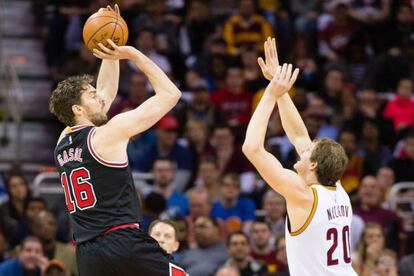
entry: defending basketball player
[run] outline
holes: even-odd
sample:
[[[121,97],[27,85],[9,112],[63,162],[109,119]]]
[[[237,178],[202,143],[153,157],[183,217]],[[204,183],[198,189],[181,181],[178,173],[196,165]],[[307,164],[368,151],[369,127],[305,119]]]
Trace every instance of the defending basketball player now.
[[[287,252],[290,274],[294,276],[317,275],[356,275],[351,266],[351,256],[349,240],[352,210],[349,198],[339,181],[347,163],[347,158],[342,146],[332,140],[324,138],[311,141],[303,121],[288,94],[298,75],[298,69],[292,70],[292,65],[279,66],[275,40],[270,38],[264,43],[265,55],[265,61],[260,57],[258,62],[266,79],[270,81],[260,102],[249,123],[243,148],[243,152],[254,165],[267,183],[275,190],[285,197],[287,204],[286,241]],[[283,168],[280,162],[271,154],[265,150],[264,144],[266,131],[271,113],[277,103],[283,127],[289,139],[294,146],[300,158],[294,166],[295,171]]]
[[[186,275],[183,270],[170,263],[168,257],[155,240],[141,230],[139,224],[142,216],[130,170],[127,161],[127,145],[130,138],[150,128],[176,104],[180,97],[181,93],[160,68],[138,50],[130,46],[118,46],[108,39],[111,49],[99,44],[100,50],[94,49],[94,56],[103,59],[97,80],[96,89],[91,84],[92,78],[88,76],[75,76],[60,82],[50,97],[50,111],[68,127],[63,131],[55,150],[55,158],[65,195],[66,202],[73,226],[73,235],[77,245],[76,251],[79,273],[86,276],[125,275]],[[108,121],[106,114],[117,93],[119,76],[119,59],[130,59],[146,75],[155,91],[154,95],[135,109],[118,115]]]

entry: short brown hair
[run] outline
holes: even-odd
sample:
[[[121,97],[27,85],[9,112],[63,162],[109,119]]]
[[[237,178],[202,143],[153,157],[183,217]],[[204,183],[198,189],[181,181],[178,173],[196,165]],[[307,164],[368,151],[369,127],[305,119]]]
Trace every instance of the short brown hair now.
[[[335,184],[341,177],[348,163],[348,159],[344,150],[342,146],[338,143],[331,139],[327,138],[314,139],[315,146],[311,154],[310,160],[317,163],[316,176],[320,184],[327,186],[335,186]]]
[[[70,77],[62,81],[58,84],[56,89],[53,91],[49,101],[49,108],[50,112],[56,116],[59,120],[67,126],[71,126],[75,125],[75,120],[74,115],[72,110],[72,106],[81,103],[81,92],[87,88],[85,87],[93,81],[93,77],[89,75],[79,75]]]
[[[148,229],[148,233],[150,234],[154,226],[160,223],[163,223],[168,225],[172,227],[174,230],[175,235],[174,236],[176,241],[178,241],[178,232],[176,224],[173,220],[163,219],[164,220],[155,219],[150,225]]]

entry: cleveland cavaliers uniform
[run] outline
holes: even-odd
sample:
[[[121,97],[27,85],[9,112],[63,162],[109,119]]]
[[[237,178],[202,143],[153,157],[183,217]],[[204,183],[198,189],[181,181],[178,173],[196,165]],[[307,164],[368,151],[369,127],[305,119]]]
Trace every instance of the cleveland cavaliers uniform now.
[[[286,224],[286,246],[290,275],[295,276],[321,276],[325,275],[346,276],[352,276],[357,275],[351,266],[350,237],[350,228],[352,216],[352,209],[348,195],[338,181],[337,187],[328,187],[320,185],[312,185],[311,187],[315,198],[311,213],[305,224],[297,232],[291,232],[288,218]]]
[[[139,229],[139,222],[143,219],[132,177],[127,160],[123,162],[109,162],[100,157],[94,149],[92,141],[95,130],[94,126],[81,125],[70,128],[58,144],[55,150],[55,160],[59,173],[65,196],[66,203],[73,227],[73,237],[77,244],[76,250],[78,266],[81,276],[128,275],[172,275],[169,260],[156,241]]]

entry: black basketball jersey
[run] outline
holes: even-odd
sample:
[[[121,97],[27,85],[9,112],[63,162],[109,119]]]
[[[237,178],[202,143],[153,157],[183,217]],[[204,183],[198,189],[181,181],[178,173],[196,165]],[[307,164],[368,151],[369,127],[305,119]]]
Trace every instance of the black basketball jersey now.
[[[70,128],[66,135],[58,144],[55,150],[55,160],[60,176],[61,184],[64,190],[66,203],[72,221],[74,240],[79,243],[95,238],[111,227],[123,224],[136,223],[142,221],[142,216],[131,172],[127,162],[109,162],[100,157],[94,149],[91,139],[96,131],[94,126],[81,125]]]

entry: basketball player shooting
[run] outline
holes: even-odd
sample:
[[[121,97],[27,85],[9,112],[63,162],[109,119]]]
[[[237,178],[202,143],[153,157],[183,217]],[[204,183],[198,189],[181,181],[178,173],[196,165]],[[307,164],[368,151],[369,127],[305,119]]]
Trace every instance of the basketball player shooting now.
[[[67,128],[62,132],[55,150],[55,161],[59,171],[67,205],[73,227],[73,235],[77,245],[76,251],[78,268],[81,276],[93,276],[172,275],[178,276],[186,274],[183,270],[170,263],[166,254],[159,246],[157,242],[141,230],[139,224],[142,216],[127,158],[127,145],[130,138],[150,128],[176,104],[180,97],[181,93],[160,68],[138,50],[130,46],[117,46],[111,40],[107,40],[112,49],[99,44],[100,49],[93,52],[96,57],[103,59],[98,76],[96,88],[91,85],[92,78],[88,76],[79,76],[71,77],[59,83],[50,98],[50,110]],[[118,115],[108,121],[106,114],[117,93],[119,77],[119,63],[120,59],[130,59],[147,76],[156,94],[135,109]]]
[[[357,275],[351,267],[351,257],[349,240],[352,211],[349,197],[342,187],[339,181],[347,163],[347,158],[342,146],[330,139],[323,138],[312,141],[302,120],[288,93],[298,76],[298,69],[292,70],[292,65],[279,65],[275,39],[269,39],[264,43],[265,55],[265,61],[259,57],[258,62],[262,70],[264,77],[270,81],[261,100],[250,121],[243,146],[243,151],[269,185],[286,199],[287,205],[286,236],[286,247],[290,274],[294,276],[335,275]],[[266,151],[264,144],[266,131],[271,113],[277,103],[282,125],[289,139],[294,146],[300,158],[294,166],[295,171],[283,168],[280,162],[273,155]]]

